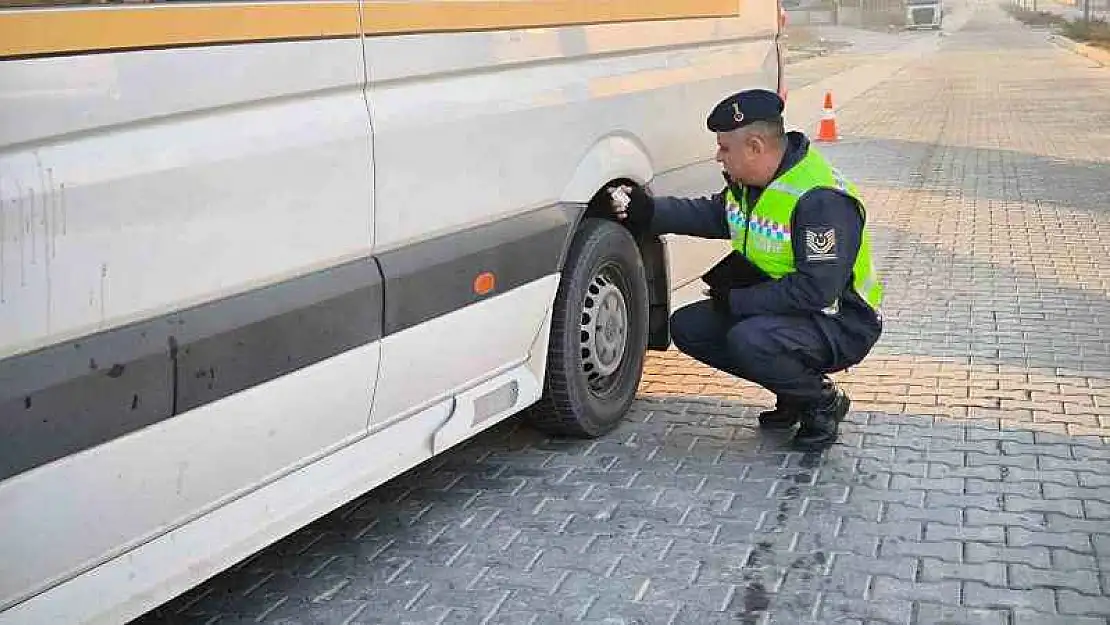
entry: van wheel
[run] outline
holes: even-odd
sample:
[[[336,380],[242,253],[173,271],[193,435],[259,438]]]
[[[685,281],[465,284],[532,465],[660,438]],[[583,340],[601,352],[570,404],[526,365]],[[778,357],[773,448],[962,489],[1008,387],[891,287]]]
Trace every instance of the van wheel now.
[[[537,428],[553,434],[592,438],[604,435],[616,427],[634,400],[641,378],[647,341],[649,305],[645,270],[638,248],[629,232],[614,222],[593,218],[584,220],[569,251],[554,304],[543,398],[532,409],[531,419]]]

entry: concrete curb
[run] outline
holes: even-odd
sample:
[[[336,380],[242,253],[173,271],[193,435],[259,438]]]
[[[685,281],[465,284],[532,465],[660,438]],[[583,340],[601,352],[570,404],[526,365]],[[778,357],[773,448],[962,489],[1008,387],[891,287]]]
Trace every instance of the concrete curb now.
[[[1072,40],[1064,36],[1056,34],[1051,34],[1047,37],[1049,41],[1073,53],[1083,56],[1092,60],[1104,67],[1110,67],[1110,50],[1106,50],[1098,47]]]
[[[796,52],[792,54],[788,54],[784,56],[784,65],[791,65],[824,55],[815,51],[807,51],[805,52]]]

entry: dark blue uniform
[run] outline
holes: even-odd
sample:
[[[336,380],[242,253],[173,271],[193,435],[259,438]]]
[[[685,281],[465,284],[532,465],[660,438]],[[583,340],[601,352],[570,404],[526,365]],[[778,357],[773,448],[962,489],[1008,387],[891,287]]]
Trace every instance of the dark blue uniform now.
[[[808,226],[835,229],[836,257],[834,261],[807,262],[804,237],[793,238],[797,271],[778,280],[771,280],[729,293],[727,313],[717,310],[708,299],[681,308],[671,316],[671,332],[678,349],[711,366],[756,383],[775,393],[782,405],[806,405],[819,400],[830,384],[825,374],[840,371],[861,361],[879,338],[882,326],[880,317],[852,290],[852,269],[860,243],[863,221],[852,200],[833,190],[814,190],[802,197],[796,205],[791,232],[802,232]],[[730,239],[725,217],[724,191],[706,198],[655,197],[649,228],[657,234],[674,233],[714,239]],[[776,177],[805,157],[810,141],[799,132],[787,133],[788,147]],[[763,189],[748,186],[749,206],[756,202]],[[840,297],[839,311],[829,316],[821,311]]]

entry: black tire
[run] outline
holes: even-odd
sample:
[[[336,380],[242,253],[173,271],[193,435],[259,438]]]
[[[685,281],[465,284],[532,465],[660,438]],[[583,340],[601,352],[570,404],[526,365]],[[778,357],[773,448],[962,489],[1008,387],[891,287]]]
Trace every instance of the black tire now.
[[[638,248],[631,234],[623,227],[611,221],[590,218],[583,221],[568,252],[554,305],[543,396],[530,412],[531,422],[539,429],[551,434],[594,439],[613,430],[619,423],[635,398],[642,374],[648,334],[649,302],[645,270]],[[622,354],[612,347],[611,338],[620,334],[612,322],[591,338],[586,328],[618,317],[607,312],[620,307],[614,287],[623,299],[626,320]],[[590,345],[601,345],[590,355]],[[616,371],[602,375],[614,366]]]

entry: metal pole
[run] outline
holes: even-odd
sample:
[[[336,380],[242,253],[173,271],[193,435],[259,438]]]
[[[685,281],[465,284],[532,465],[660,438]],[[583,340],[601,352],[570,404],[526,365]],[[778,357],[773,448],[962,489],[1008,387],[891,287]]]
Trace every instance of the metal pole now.
[[[1090,10],[1091,12],[1090,1],[1092,0],[1084,0],[1084,22],[1089,24],[1090,18]]]

